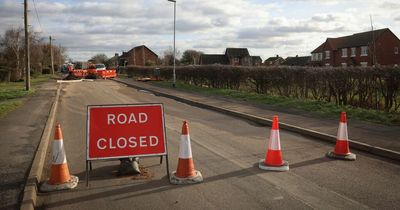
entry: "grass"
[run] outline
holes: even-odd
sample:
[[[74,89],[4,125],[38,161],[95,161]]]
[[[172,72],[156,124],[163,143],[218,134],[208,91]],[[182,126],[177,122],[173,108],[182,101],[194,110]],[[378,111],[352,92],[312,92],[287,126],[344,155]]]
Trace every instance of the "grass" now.
[[[239,91],[227,89],[208,88],[185,84],[181,82],[177,81],[176,88],[180,90],[189,91],[210,95],[220,96],[241,101],[245,101],[256,104],[269,105],[277,108],[278,109],[287,108],[305,112],[325,117],[338,117],[341,111],[346,111],[347,115],[360,120],[365,121],[385,124],[386,125],[400,125],[400,113],[390,112],[389,113],[381,111],[357,108],[349,106],[339,106],[333,103],[324,102],[312,100],[307,100],[274,96],[270,96],[247,91]],[[164,81],[162,82],[154,82],[153,85],[169,88],[173,86],[171,82]]]
[[[6,83],[4,82],[0,83],[0,117],[4,117],[5,115],[18,107],[23,104],[23,100],[28,96],[32,94],[34,94],[36,86],[48,80],[52,75],[39,75],[39,76],[31,78],[31,90],[26,92],[25,87],[25,82],[12,82]]]

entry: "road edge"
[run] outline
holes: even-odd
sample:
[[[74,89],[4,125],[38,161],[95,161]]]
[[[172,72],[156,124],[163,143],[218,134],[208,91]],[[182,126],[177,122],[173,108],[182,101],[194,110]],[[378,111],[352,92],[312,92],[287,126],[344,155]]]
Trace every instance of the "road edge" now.
[[[24,189],[22,202],[20,208],[22,210],[34,210],[37,205],[37,195],[39,183],[40,183],[45,161],[49,143],[51,132],[52,127],[54,123],[55,115],[57,110],[58,104],[61,88],[61,83],[58,84],[56,95],[54,101],[50,110],[48,118],[46,122],[44,130],[43,130],[39,145],[34,158]]]
[[[132,84],[116,79],[110,79],[112,80],[136,89],[139,89],[147,91],[159,96],[166,97],[181,102],[201,108],[203,108],[223,113],[232,116],[251,121],[262,125],[271,126],[272,120],[265,118],[260,117],[249,114],[243,113],[228,109],[214,106],[176,96],[161,92],[151,89],[145,88]],[[400,152],[395,151],[379,147],[349,139],[350,144],[350,148],[354,149],[375,155],[381,157],[386,158],[397,161],[400,161]],[[334,136],[320,132],[305,128],[285,123],[280,122],[279,124],[281,129],[287,130],[296,133],[307,136],[326,142],[335,143],[336,141],[336,136]]]

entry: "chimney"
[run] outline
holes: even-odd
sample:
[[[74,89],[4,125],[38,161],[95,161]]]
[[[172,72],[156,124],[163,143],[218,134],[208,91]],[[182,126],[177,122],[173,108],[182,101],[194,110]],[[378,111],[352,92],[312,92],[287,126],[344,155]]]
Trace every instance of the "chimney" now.
[[[276,55],[277,59],[279,56],[280,55]]]
[[[298,57],[298,55],[295,56]]]

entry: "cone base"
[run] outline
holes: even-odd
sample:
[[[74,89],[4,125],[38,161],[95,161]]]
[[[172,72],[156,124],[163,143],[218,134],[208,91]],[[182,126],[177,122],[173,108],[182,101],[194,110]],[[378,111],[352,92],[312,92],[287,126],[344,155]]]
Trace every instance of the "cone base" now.
[[[337,154],[336,153],[332,151],[333,152],[328,152],[326,155],[327,157],[335,159],[346,160],[352,161],[356,160],[356,155],[353,153],[349,153],[345,155]]]
[[[263,170],[274,171],[281,171],[279,172],[285,171],[289,171],[289,165],[288,161],[283,160],[284,164],[281,166],[276,166],[266,165],[264,161],[265,161],[265,159],[261,159],[259,162],[259,168]]]
[[[40,191],[43,192],[47,192],[58,191],[63,190],[72,189],[76,187],[77,187],[79,180],[80,179],[76,176],[70,175],[71,179],[67,182],[62,184],[58,184],[52,185],[47,182],[49,181],[44,182],[40,187]]]
[[[173,171],[170,176],[170,183],[173,184],[177,185],[190,184],[194,184],[199,183],[203,181],[203,179],[202,175],[200,171],[195,170],[195,176],[190,177],[186,178],[181,178],[176,176],[176,171]]]

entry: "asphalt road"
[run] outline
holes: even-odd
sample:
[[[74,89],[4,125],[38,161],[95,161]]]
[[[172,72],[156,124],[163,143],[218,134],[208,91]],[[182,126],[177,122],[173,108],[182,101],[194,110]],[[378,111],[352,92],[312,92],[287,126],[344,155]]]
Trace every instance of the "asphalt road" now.
[[[71,173],[80,177],[81,181],[77,189],[40,195],[43,204],[42,208],[57,209],[278,209],[394,209],[400,206],[400,166],[389,161],[356,151],[358,160],[351,162],[326,159],[325,153],[333,149],[333,145],[303,137],[299,135],[281,130],[281,140],[284,159],[290,162],[290,172],[268,172],[257,169],[258,160],[264,158],[270,128],[264,127],[225,115],[180,103],[173,100],[155,96],[148,93],[130,88],[109,80],[98,80],[93,82],[63,84],[62,94],[56,121],[61,123],[68,162]],[[188,119],[195,167],[203,173],[204,183],[186,186],[177,186],[169,184],[166,175],[165,160],[163,165],[159,165],[159,157],[141,158],[140,163],[147,175],[136,177],[116,177],[119,161],[97,161],[93,163],[93,169],[89,188],[85,187],[86,106],[90,104],[130,104],[134,103],[164,103],[170,170],[175,170],[178,158],[178,148],[182,121]],[[44,174],[49,174],[47,169]]]
[[[37,88],[37,92],[32,96],[28,97],[23,106],[16,109],[5,117],[0,119],[0,140],[1,144],[0,149],[0,209],[19,209],[22,198],[22,194],[35,152],[38,145],[56,92],[56,86],[54,81],[44,84]]]

